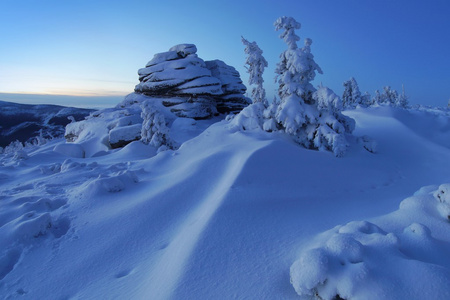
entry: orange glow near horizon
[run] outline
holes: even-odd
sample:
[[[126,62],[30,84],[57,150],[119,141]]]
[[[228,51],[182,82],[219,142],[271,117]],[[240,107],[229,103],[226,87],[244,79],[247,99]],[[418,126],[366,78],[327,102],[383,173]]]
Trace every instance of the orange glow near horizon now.
[[[128,94],[132,92],[136,83],[123,81],[117,81],[87,80],[72,79],[62,78],[58,79],[54,78],[39,78],[41,79],[27,80],[25,87],[23,84],[15,82],[7,82],[3,81],[0,85],[0,93],[11,94],[55,95],[78,96],[92,97],[93,96],[119,96]]]

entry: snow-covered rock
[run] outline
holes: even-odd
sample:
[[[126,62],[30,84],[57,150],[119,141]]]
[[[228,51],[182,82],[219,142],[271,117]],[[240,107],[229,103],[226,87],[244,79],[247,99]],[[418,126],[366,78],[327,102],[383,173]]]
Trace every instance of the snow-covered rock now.
[[[211,72],[207,69],[204,61],[197,56],[195,45],[189,44],[182,44],[173,47],[167,52],[156,54],[152,60],[148,62],[145,68],[138,70],[140,83],[135,87],[135,91],[149,95],[182,95],[187,94],[210,95],[222,94],[221,87],[221,83],[218,79],[211,76]]]
[[[113,128],[109,133],[109,142],[111,146],[113,149],[122,147],[130,143],[130,142],[140,140],[141,136],[141,134],[142,124],[136,124],[128,126]]]
[[[138,70],[140,83],[135,88],[135,92],[157,98],[166,98],[164,105],[168,107],[178,116],[199,119],[212,117],[218,112],[222,113],[239,111],[250,102],[244,95],[246,88],[242,83],[239,73],[232,67],[219,60],[205,62],[196,54],[197,50],[196,46],[192,44],[181,44],[170,48],[168,52],[159,53],[143,68]]]
[[[220,113],[233,112],[238,112],[251,103],[250,99],[244,96],[246,88],[241,79],[238,71],[233,67],[228,65],[220,60],[214,60],[210,61],[206,61],[206,67],[210,70],[212,75],[220,80],[223,94],[217,97],[216,96],[217,108]]]
[[[97,153],[110,150],[112,148],[122,147],[133,141],[140,139],[140,132],[142,121],[140,114],[141,110],[139,105],[131,104],[126,108],[110,108],[101,110],[93,113],[84,120],[79,122],[70,123],[66,127],[65,137],[67,141],[82,145],[85,150],[86,157],[91,157]]]

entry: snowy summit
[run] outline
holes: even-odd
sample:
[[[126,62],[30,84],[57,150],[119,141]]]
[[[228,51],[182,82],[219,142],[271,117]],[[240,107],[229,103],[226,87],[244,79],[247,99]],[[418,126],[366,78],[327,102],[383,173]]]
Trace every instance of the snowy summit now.
[[[303,47],[298,47],[300,22],[284,16],[274,23],[286,45],[276,69],[278,93],[274,102],[266,99],[261,75],[267,63],[258,44],[242,38],[246,55],[253,101],[244,96],[245,88],[237,71],[220,60],[202,61],[193,44],[181,44],[155,56],[139,73],[139,82],[134,91],[115,107],[92,112],[83,120],[73,121],[66,126],[64,138],[42,138],[32,144],[13,143],[0,150],[0,299],[322,299],[374,300],[383,299],[450,299],[450,109],[444,108],[408,107],[405,96],[386,88],[375,102],[360,93],[355,79],[346,81],[343,99],[325,85],[312,85],[313,78],[322,72],[312,53],[312,39],[305,38]]]

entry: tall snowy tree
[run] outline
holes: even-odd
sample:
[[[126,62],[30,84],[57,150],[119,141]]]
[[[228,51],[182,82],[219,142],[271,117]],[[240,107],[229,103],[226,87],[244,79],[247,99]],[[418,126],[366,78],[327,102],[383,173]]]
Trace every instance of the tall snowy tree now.
[[[246,63],[247,67],[246,67],[249,74],[249,85],[257,85],[252,90],[252,97],[253,103],[262,103],[267,107],[267,102],[265,89],[263,88],[263,84],[264,80],[262,76],[264,72],[264,70],[268,65],[266,59],[262,56],[263,52],[259,47],[256,42],[250,42],[243,37],[242,38],[242,43],[246,46],[244,50],[247,55]]]
[[[315,61],[310,49],[312,41],[306,38],[304,48],[298,48],[297,43],[300,39],[295,33],[295,29],[299,29],[301,26],[293,17],[280,17],[274,24],[276,30],[282,30],[280,37],[285,41],[288,47],[280,56],[280,61],[277,65],[276,69],[277,79],[279,85],[278,94],[280,101],[276,115],[276,121],[284,128],[286,132],[298,138],[298,142],[309,148],[309,142],[307,138],[306,130],[309,123],[314,123],[317,116],[317,111],[314,107],[314,101],[311,95],[316,91],[311,83],[317,72],[322,74],[322,71]]]
[[[343,83],[344,89],[343,95],[342,97],[343,107],[346,108],[354,108],[358,105],[361,105],[363,101],[359,87],[356,81],[352,76],[351,78]]]
[[[280,100],[275,117],[278,127],[283,129],[292,136],[295,141],[307,148],[333,151],[336,156],[342,156],[345,152],[347,145],[345,134],[351,133],[354,127],[354,121],[341,114],[342,104],[340,98],[329,89],[322,86],[317,90],[313,87],[312,82],[316,76],[316,72],[321,74],[322,70],[314,60],[314,56],[311,52],[312,39],[305,39],[305,47],[298,48],[297,43],[300,39],[295,33],[295,29],[300,29],[300,24],[290,17],[281,17],[274,23],[276,30],[283,30],[280,37],[287,43],[288,49],[281,54],[276,70],[279,85],[278,94]]]

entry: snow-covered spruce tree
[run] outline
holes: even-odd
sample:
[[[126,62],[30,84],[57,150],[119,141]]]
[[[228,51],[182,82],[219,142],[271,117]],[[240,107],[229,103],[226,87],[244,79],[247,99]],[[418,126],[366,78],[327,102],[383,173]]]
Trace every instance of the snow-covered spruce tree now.
[[[394,106],[397,101],[398,95],[397,91],[392,89],[391,88],[390,86],[386,86],[384,87],[383,88],[383,92],[381,95],[381,103],[382,103]]]
[[[356,81],[352,76],[351,78],[343,83],[344,89],[343,95],[342,97],[343,107],[346,108],[354,108],[358,105],[362,105],[363,100],[360,92],[359,87]]]
[[[371,105],[372,104],[372,100],[370,95],[367,91],[364,93],[365,94],[361,96],[362,106],[367,107]]]
[[[311,83],[317,72],[322,73],[320,67],[316,64],[310,51],[311,39],[305,39],[305,45],[302,49],[298,48],[297,43],[300,39],[295,33],[295,29],[299,29],[301,26],[294,18],[282,16],[274,24],[276,30],[283,30],[280,36],[286,43],[289,48],[280,55],[280,62],[278,63],[275,71],[277,75],[276,79],[279,85],[278,94],[280,101],[275,117],[276,121],[286,132],[294,137],[299,143],[308,148],[311,148],[311,141],[308,137],[307,129],[312,127],[308,125],[314,124],[317,117],[317,112],[312,95],[316,90]]]
[[[145,101],[142,105],[142,109],[141,116],[143,120],[142,126],[141,137],[141,141],[146,144],[150,144],[152,146],[156,148],[160,151],[168,149],[174,149],[175,145],[174,141],[170,138],[169,133],[169,129],[166,124],[165,119],[163,114],[159,112],[155,104],[150,101]]]
[[[314,144],[314,147],[320,150],[328,150],[333,152],[338,157],[343,156],[348,146],[345,135],[346,133],[351,134],[355,127],[355,121],[341,113],[343,107],[341,99],[330,89],[321,85],[313,95],[313,98],[316,102],[319,114],[313,140]]]
[[[264,69],[268,65],[266,60],[262,55],[262,51],[255,42],[250,42],[242,37],[242,43],[246,46],[244,51],[247,55],[246,63],[246,67],[249,74],[249,85],[257,85],[252,90],[252,97],[253,103],[244,108],[240,113],[235,116],[228,118],[231,122],[231,126],[240,130],[249,130],[262,129],[264,122],[264,112],[268,104],[266,97],[265,89],[263,87],[263,80],[262,76]]]
[[[382,98],[380,93],[378,89],[377,91],[376,89],[375,94],[371,101],[371,105],[378,105],[382,103]]]
[[[402,93],[399,95],[398,96],[395,103],[395,106],[403,108],[407,108],[409,103],[408,102],[408,97],[406,96],[404,87],[402,84]]]
[[[295,33],[295,29],[300,29],[300,24],[290,17],[281,17],[274,23],[276,30],[284,30],[280,36],[286,43],[289,48],[280,55],[280,61],[276,67],[277,79],[279,85],[278,94],[280,101],[275,117],[278,127],[283,129],[293,137],[295,141],[307,148],[332,151],[337,156],[342,156],[345,152],[348,145],[345,134],[353,132],[355,121],[341,114],[342,108],[342,101],[333,91],[321,85],[317,91],[311,83],[314,79],[317,72],[322,74],[322,70],[315,61],[311,49],[312,39],[305,39],[305,44],[303,48],[299,49],[296,42],[300,39]]]
[[[256,42],[250,42],[243,37],[242,37],[242,42],[245,46],[244,50],[247,55],[246,63],[247,67],[246,68],[249,74],[249,85],[257,85],[252,90],[252,97],[253,103],[263,103],[266,107],[267,105],[266,93],[263,85],[264,80],[262,76],[264,72],[264,70],[268,65],[267,61],[262,55],[263,51],[259,47]]]

